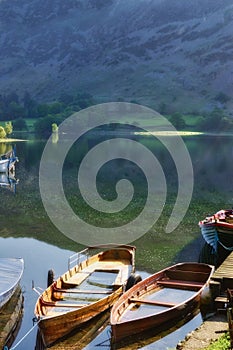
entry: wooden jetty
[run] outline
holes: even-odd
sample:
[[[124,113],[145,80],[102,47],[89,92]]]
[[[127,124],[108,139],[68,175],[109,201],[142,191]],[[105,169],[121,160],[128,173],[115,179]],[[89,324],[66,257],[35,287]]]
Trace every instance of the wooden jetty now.
[[[226,309],[226,304],[230,301],[228,300],[227,291],[229,289],[233,289],[233,252],[231,252],[226,258],[223,262],[216,270],[211,278],[210,287],[211,293],[213,298],[215,302],[216,309]]]

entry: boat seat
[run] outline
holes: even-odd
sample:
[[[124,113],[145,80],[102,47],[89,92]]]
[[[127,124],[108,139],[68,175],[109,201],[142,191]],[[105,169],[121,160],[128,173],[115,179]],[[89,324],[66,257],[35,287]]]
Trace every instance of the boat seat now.
[[[82,283],[91,273],[92,272],[81,272],[77,274],[76,274],[73,276],[66,279],[62,277],[61,278],[62,283],[65,285],[76,286]]]
[[[157,284],[160,285],[170,287],[178,287],[191,288],[201,288],[205,283],[194,281],[190,281],[176,280],[166,279],[168,280],[163,280],[157,281]]]
[[[110,294],[114,292],[111,290],[93,290],[77,289],[73,288],[73,289],[66,288],[68,289],[62,288],[58,288],[54,286],[53,288],[53,292],[58,293],[62,293],[79,294]]]
[[[139,299],[133,298],[129,298],[128,301],[130,303],[138,303],[152,305],[158,306],[173,307],[177,305],[178,304],[166,302],[160,301],[151,300]]]
[[[166,276],[170,279],[186,281],[190,281],[191,280],[199,282],[203,282],[207,281],[208,277],[209,277],[209,273],[205,272],[195,271],[191,271],[175,269],[171,269],[171,270],[166,271]]]
[[[84,304],[83,303],[79,304],[75,303],[64,303],[56,301],[57,302],[53,301],[45,301],[42,297],[41,300],[42,306],[54,307],[58,307],[62,308],[60,307],[75,308],[79,308],[89,305],[88,303]]]

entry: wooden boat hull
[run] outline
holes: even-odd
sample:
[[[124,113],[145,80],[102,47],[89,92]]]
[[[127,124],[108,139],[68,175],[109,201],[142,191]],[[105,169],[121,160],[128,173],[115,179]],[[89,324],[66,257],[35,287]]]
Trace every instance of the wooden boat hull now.
[[[135,247],[127,248],[113,248],[103,253],[98,254],[80,263],[57,279],[51,286],[46,289],[38,299],[35,309],[35,314],[38,320],[38,326],[40,330],[44,345],[48,346],[65,337],[73,331],[106,310],[108,310],[120,296],[123,290],[123,284],[126,283],[128,277],[134,264],[134,255]],[[113,274],[114,283],[107,289],[101,286],[104,281],[100,279],[98,285],[94,286],[90,284],[88,288],[94,288],[90,290],[85,289],[88,279],[95,275],[96,271],[100,276],[102,272],[108,274]],[[83,299],[87,301],[87,304],[77,304],[83,302]]]
[[[23,259],[19,258],[0,258],[0,282],[1,280],[0,287],[0,308],[1,308],[7,303],[14,293],[18,286],[20,282],[23,273],[24,267],[24,263]]]
[[[110,319],[112,334],[112,342],[118,342],[130,336],[139,334],[148,330],[163,326],[168,327],[171,322],[184,317],[195,310],[200,306],[201,294],[209,281],[210,277],[214,271],[214,267],[206,264],[190,263],[182,263],[170,267],[149,277],[135,285],[128,291],[122,295],[112,308]]]
[[[94,338],[98,336],[99,332],[106,328],[108,326],[110,313],[109,310],[98,315],[78,328],[78,332],[73,332],[70,336],[65,338],[57,343],[56,343],[50,347],[51,350],[78,349],[83,349],[87,346],[92,342]],[[46,350],[39,330],[37,334],[36,345],[35,350]]]
[[[233,210],[231,209],[229,210],[219,210],[216,214],[208,216],[203,220],[199,222],[199,226],[203,237],[208,244],[213,247],[215,252],[217,252],[218,244],[222,245],[226,250],[233,250]]]

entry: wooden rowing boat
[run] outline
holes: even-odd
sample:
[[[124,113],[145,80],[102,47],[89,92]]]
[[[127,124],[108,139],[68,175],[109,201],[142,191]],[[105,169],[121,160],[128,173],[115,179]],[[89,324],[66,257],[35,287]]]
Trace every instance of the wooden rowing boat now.
[[[148,277],[144,280],[135,285],[123,294],[114,305],[111,311],[110,319],[112,334],[112,342],[118,342],[127,337],[141,333],[150,329],[163,326],[168,328],[171,321],[177,320],[185,316],[200,306],[200,301],[202,292],[209,282],[210,278],[214,271],[214,267],[210,265],[198,263],[179,263],[154,274]]]
[[[0,258],[0,309],[7,303],[14,293],[18,286],[20,282],[23,273],[24,267],[24,263],[23,259],[19,258]]]
[[[225,249],[229,251],[233,251],[233,209],[229,209],[227,210],[220,210],[216,213],[212,215],[207,216],[204,220],[199,221],[199,226],[201,230],[202,235],[206,242],[214,249],[216,254],[218,249],[218,243]]]
[[[90,247],[79,253],[75,254],[70,258],[68,266],[68,271],[61,276],[48,287],[39,297],[36,303],[35,310],[35,315],[38,321],[38,326],[45,346],[50,346],[55,342],[65,337],[74,330],[101,313],[110,308],[123,292],[123,288],[132,272],[134,272],[135,266],[135,247],[126,245],[115,246],[113,245]]]

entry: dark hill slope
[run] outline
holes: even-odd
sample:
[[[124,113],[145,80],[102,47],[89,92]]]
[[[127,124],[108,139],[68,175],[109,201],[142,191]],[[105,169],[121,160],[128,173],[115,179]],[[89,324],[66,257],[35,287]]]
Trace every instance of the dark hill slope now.
[[[195,111],[201,108],[209,109],[218,103],[215,98],[220,92],[233,97],[233,11],[232,0],[126,0],[0,0],[0,93],[5,94],[13,91],[22,96],[26,90],[34,97],[41,101],[51,101],[62,93],[73,93],[78,90],[88,91],[101,100],[108,101],[121,97],[127,100],[136,100],[156,108],[163,102],[169,110]],[[228,102],[227,107],[230,111],[233,100]]]

